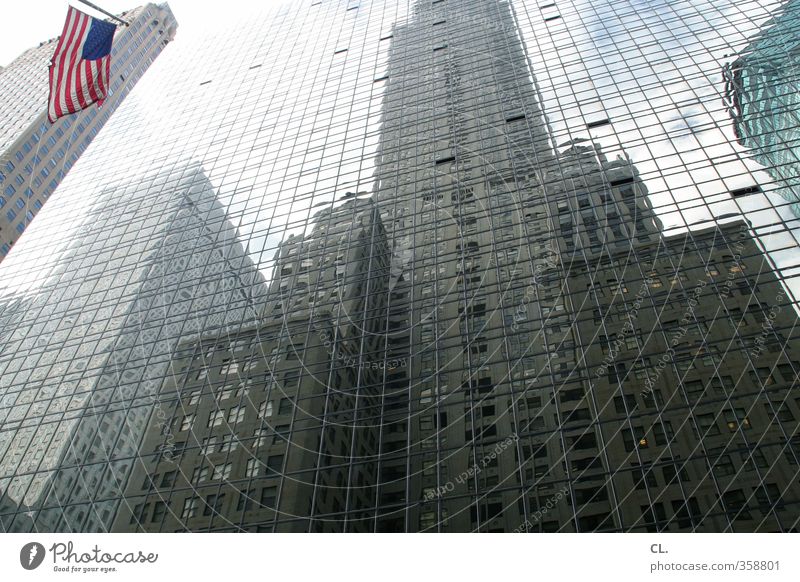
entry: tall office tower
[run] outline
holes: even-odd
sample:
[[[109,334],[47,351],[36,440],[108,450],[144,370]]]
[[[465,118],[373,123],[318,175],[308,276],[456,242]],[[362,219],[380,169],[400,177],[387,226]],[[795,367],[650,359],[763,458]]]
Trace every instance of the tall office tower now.
[[[726,326],[730,315],[743,337],[755,337],[769,311],[789,346],[796,348],[795,317],[756,246],[748,240],[734,265],[732,248],[748,231],[728,226],[703,235],[664,239],[635,166],[625,157],[609,161],[593,143],[576,140],[553,147],[508,4],[418,3],[408,25],[394,28],[383,125],[378,201],[396,252],[405,257],[406,279],[415,281],[406,298],[409,333],[408,444],[406,457],[382,463],[387,475],[406,474],[406,480],[378,487],[400,512],[384,529],[456,531],[628,531],[662,529],[790,528],[797,516],[797,489],[783,449],[791,432],[768,416],[759,417],[759,438],[746,439],[742,424],[770,405],[757,380],[746,375],[747,362],[726,345],[705,345],[694,324],[724,318],[729,341],[734,328]],[[728,450],[745,451],[757,441],[771,451],[769,478],[752,474],[721,484],[706,465]],[[686,395],[676,389],[696,359],[713,360],[735,376],[736,397],[726,405],[722,393]],[[706,283],[708,264],[731,278],[735,284],[759,289],[755,320],[742,320],[720,308],[719,284]],[[693,329],[680,334],[666,375],[655,355],[664,352],[678,322]],[[704,438],[706,428],[723,418],[730,423],[727,435]],[[745,515],[737,496],[748,502],[756,495],[762,515]],[[671,272],[676,288],[667,294],[655,276]],[[688,483],[668,488],[670,469]],[[781,403],[787,393],[776,389],[772,398]],[[596,119],[591,127],[609,124],[609,119]]]
[[[226,27],[174,44],[139,86],[154,102],[135,108],[127,100],[0,270],[6,344],[0,352],[2,403],[3,528],[15,529],[33,514],[39,529],[106,529],[121,531],[790,531],[798,526],[797,310],[768,260],[766,230],[777,233],[781,250],[769,256],[784,269],[798,251],[772,205],[762,209],[734,192],[755,181],[717,119],[670,107],[681,88],[723,111],[719,92],[720,55],[697,54],[712,32],[753,29],[729,13],[742,2],[665,6],[655,13],[629,0],[539,6],[531,2],[436,0],[408,3],[348,0],[286,4],[266,20],[250,15],[233,29],[241,41],[232,45]],[[185,239],[169,234],[177,183],[170,176],[188,173],[185,160],[198,160],[220,206],[191,220],[199,231],[226,227],[242,240],[230,273],[252,273],[227,287],[245,294],[215,297],[214,310],[237,297],[254,307],[226,323],[183,328],[210,308],[206,302],[174,303],[207,275],[180,262],[169,262],[178,285],[167,325],[149,312],[169,340],[154,344],[141,378],[122,362],[143,360],[115,349],[133,387],[150,395],[127,424],[119,421],[102,385],[87,382],[79,411],[98,438],[126,431],[99,453],[76,438],[66,460],[24,465],[42,422],[69,383],[42,379],[42,374],[82,374],[83,343],[67,344],[42,361],[36,351],[90,325],[113,335],[121,316],[89,294],[38,292],[52,272],[92,283],[98,273],[117,275],[123,261],[148,266],[140,234],[158,240],[160,258]],[[68,257],[86,245],[94,214],[109,205],[116,224],[100,253],[79,266]],[[142,203],[91,198],[108,183],[147,184]],[[640,40],[610,34],[620,30],[653,33],[676,52],[657,55]],[[679,30],[697,64],[688,66],[670,34]],[[56,478],[42,507],[20,490],[43,492],[51,471]],[[95,466],[122,476],[95,485]],[[635,45],[643,56],[616,59]],[[51,328],[28,304],[47,311]],[[58,509],[62,483],[71,493]],[[74,301],[89,322],[71,315]]]
[[[315,214],[316,225],[309,236],[292,236],[281,245],[262,321],[228,336],[205,338],[181,346],[174,373],[159,393],[159,415],[153,416],[140,455],[138,470],[125,495],[127,503],[114,526],[114,531],[228,531],[233,527],[251,531],[343,531],[372,531],[373,523],[377,452],[381,428],[377,423],[384,366],[399,367],[403,362],[387,362],[383,356],[390,257],[382,224],[372,200],[355,199]]]
[[[297,239],[283,244],[273,286],[285,300],[271,303],[265,318],[301,324],[255,328],[209,357],[203,341],[188,347],[180,384],[166,384],[172,426],[182,426],[179,463],[163,457],[162,422],[152,422],[143,454],[153,460],[131,484],[129,508],[114,527],[124,530],[387,531],[613,531],[790,529],[796,518],[795,451],[788,445],[794,414],[785,400],[798,363],[778,352],[796,347],[793,311],[742,222],[665,238],[636,168],[627,158],[608,159],[597,144],[576,139],[553,147],[520,44],[509,41],[515,26],[508,3],[490,4],[461,13],[451,1],[447,12],[420,2],[407,24],[393,27],[388,70],[377,82],[386,84],[376,198],[392,251],[386,295],[385,346],[380,406],[366,405],[378,415],[380,430],[347,434],[353,446],[340,449],[340,465],[361,467],[363,454],[380,454],[371,469],[328,480],[311,492],[301,475],[316,475],[327,468],[319,435],[329,418],[301,405],[303,392],[336,395],[341,386],[315,382],[316,370],[335,367],[306,322],[307,296],[316,289],[316,300],[355,314],[347,295],[330,296],[324,266],[301,250],[288,264]],[[284,343],[306,347],[300,378],[276,365]],[[780,386],[773,378],[762,388],[762,375],[776,363],[787,375]],[[359,226],[349,213],[338,213],[339,231]],[[340,254],[338,260],[363,272],[367,262]],[[237,394],[230,378],[232,366],[249,392]],[[348,359],[382,352],[343,350]],[[322,229],[331,222],[325,214],[315,217]],[[320,513],[317,499],[335,499]],[[349,505],[339,488],[360,500]],[[730,471],[736,462],[748,467],[741,474]],[[352,404],[344,409],[365,419]],[[374,332],[361,329],[364,341]]]
[[[0,211],[0,262],[6,256],[15,242],[86,148],[167,43],[173,39],[177,25],[175,18],[167,5],[147,4],[120,14],[131,25],[118,27],[113,43],[110,76],[110,91],[101,108],[94,105],[88,110],[62,118],[52,124],[47,120],[48,82],[48,69],[58,38],[49,40],[25,52],[0,72]]]
[[[732,63],[725,67],[726,94],[737,137],[741,145],[750,150],[754,159],[764,166],[777,183],[779,193],[791,202],[792,211],[800,217],[800,133],[800,99],[797,95],[796,87],[800,66],[800,60],[794,47],[800,42],[800,1],[787,0],[773,19],[766,24]]]
[[[26,512],[1,516],[6,531],[108,530],[119,503],[119,492],[130,472],[163,378],[172,374],[173,351],[179,342],[210,334],[223,334],[255,319],[264,306],[266,284],[241,245],[216,196],[216,192],[200,167],[193,164],[102,187],[49,276],[0,304],[1,338],[4,354],[2,379],[4,398],[4,433],[0,478],[5,496]]]

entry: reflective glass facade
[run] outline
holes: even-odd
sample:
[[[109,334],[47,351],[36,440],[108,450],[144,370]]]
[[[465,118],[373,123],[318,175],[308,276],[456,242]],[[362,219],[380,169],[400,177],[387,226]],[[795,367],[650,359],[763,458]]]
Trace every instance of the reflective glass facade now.
[[[791,208],[796,215],[800,215],[800,167],[798,129],[800,122],[796,87],[800,66],[800,2],[790,1],[783,4],[779,12],[754,37],[738,58],[726,68],[725,74],[728,79],[728,97],[737,137],[742,145],[751,149],[754,157],[782,187],[780,194],[794,203]]]
[[[215,531],[380,532],[793,531],[799,526],[798,441],[800,349],[792,278],[798,254],[787,203],[774,192],[781,187],[738,143],[723,98],[722,60],[744,46],[777,7],[753,2],[635,3],[436,0],[393,2],[299,2],[210,31],[177,37],[98,136],[0,269],[0,522],[6,531]]]
[[[168,6],[148,4],[126,12],[121,15],[131,25],[117,28],[113,45],[109,93],[101,108],[94,106],[78,115],[62,118],[53,123],[48,122],[42,104],[47,103],[49,88],[47,71],[58,39],[53,39],[27,51],[0,72],[0,193],[0,262],[5,257],[32,219],[148,67],[175,34],[176,22]]]

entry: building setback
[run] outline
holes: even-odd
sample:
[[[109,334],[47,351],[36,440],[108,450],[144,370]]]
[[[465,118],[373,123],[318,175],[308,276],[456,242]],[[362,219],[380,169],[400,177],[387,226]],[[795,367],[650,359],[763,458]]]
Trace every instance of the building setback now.
[[[54,123],[47,121],[48,67],[59,38],[43,42],[24,53],[0,71],[0,201],[0,262],[6,256],[32,219],[153,61],[174,37],[177,23],[168,5],[147,4],[120,14],[131,26],[118,26],[113,42],[109,94],[101,107],[94,105],[87,110],[61,118]]]

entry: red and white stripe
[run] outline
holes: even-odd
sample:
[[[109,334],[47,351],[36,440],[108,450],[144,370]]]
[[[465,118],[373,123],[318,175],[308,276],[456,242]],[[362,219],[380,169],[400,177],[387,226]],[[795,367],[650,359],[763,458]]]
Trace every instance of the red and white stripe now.
[[[107,94],[110,65],[110,55],[94,61],[83,60],[81,56],[91,23],[91,17],[70,6],[64,28],[55,50],[50,67],[50,92],[48,108],[48,118],[52,123],[62,116],[82,110],[91,104],[103,100]]]

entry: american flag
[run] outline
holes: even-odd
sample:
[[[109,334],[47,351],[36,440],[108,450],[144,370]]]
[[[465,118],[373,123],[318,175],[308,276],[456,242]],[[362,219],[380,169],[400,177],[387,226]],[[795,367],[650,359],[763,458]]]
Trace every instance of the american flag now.
[[[108,94],[111,48],[116,25],[92,17],[70,6],[64,28],[55,50],[49,69],[50,89],[48,109],[48,118],[52,123],[61,117],[81,110],[96,102],[101,102]]]

